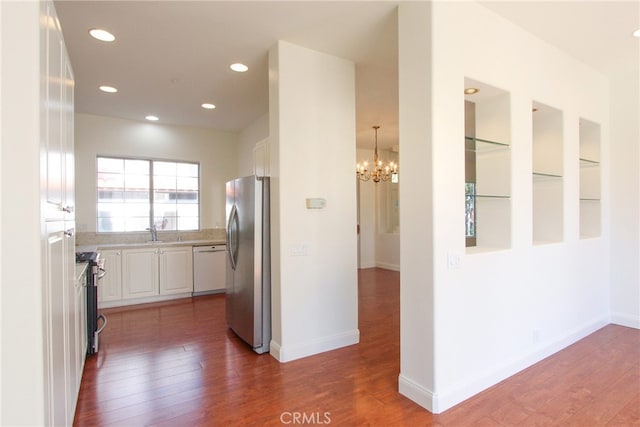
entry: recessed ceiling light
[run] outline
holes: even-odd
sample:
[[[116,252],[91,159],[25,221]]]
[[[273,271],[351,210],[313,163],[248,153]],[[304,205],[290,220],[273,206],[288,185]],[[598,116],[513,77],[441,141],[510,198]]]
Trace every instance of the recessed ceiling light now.
[[[101,29],[91,29],[90,31],[89,29],[89,34],[96,39],[107,42],[111,42],[115,40],[115,36],[109,32],[105,30]]]
[[[467,95],[471,95],[476,93],[479,92],[479,89],[471,87],[472,88],[466,88],[464,91],[465,94]]]
[[[104,92],[111,93],[116,93],[118,90],[116,88],[109,86],[100,86],[99,89]]]
[[[230,68],[234,71],[239,72],[245,72],[249,69],[248,68],[246,65],[239,63],[235,63],[231,65],[230,64]]]
[[[202,106],[202,108],[211,110],[216,108],[217,107],[213,104],[209,103],[204,103],[200,106]]]
[[[633,36],[640,38],[640,29],[637,29],[637,30],[633,32]]]
[[[144,118],[150,121],[157,121],[160,119],[156,116],[152,115],[148,115]]]

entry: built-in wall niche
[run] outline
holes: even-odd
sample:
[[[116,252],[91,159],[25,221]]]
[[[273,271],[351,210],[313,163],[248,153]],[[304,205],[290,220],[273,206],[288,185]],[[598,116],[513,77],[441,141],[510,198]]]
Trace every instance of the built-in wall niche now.
[[[532,102],[532,172],[533,244],[542,244],[563,241],[563,116],[562,111],[537,102]]]
[[[510,96],[508,92],[472,79],[466,78],[465,83],[465,232],[467,251],[471,253],[478,251],[505,249],[511,246],[511,157]]]
[[[381,181],[375,184],[377,193],[376,199],[377,205],[378,233],[399,233],[399,174],[396,179],[389,181]],[[396,145],[390,150],[380,150],[380,157],[386,162],[393,161],[398,163],[398,149]]]
[[[601,181],[600,158],[600,125],[585,119],[580,119],[579,124],[580,202],[580,238],[587,238],[599,237],[601,233]]]

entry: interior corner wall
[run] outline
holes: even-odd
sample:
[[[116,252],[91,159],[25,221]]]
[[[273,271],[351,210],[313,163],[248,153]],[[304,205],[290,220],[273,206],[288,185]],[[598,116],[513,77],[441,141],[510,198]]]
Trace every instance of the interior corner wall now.
[[[398,6],[399,53],[398,57],[399,75],[399,137],[401,144],[399,163],[402,169],[400,190],[400,262],[401,266],[400,287],[400,364],[399,387],[400,393],[433,412],[437,412],[435,389],[435,342],[433,268],[433,196],[434,190],[431,171],[432,167],[432,111],[431,12],[432,2],[405,2]]]
[[[225,227],[225,182],[237,177],[237,145],[238,137],[236,133],[206,129],[141,122],[103,116],[75,113],[76,218],[77,232],[96,232],[96,211],[95,168],[97,155],[151,158],[193,162],[200,163],[200,227],[204,229],[211,228]]]
[[[609,170],[609,104],[608,81],[604,76],[475,2],[433,2],[432,7],[432,79],[433,204],[435,320],[422,326],[423,330],[435,325],[435,412],[443,411],[587,335],[609,323]],[[503,119],[510,121],[510,160],[509,247],[481,252],[466,250],[464,231],[464,82],[466,77],[509,92],[509,114]],[[563,171],[564,201],[563,209],[564,235],[561,243],[532,245],[532,104],[534,100],[562,111],[564,134]],[[582,118],[601,124],[601,236],[586,239],[580,237],[579,123]],[[402,153],[407,154],[404,136]],[[424,356],[426,365],[434,361]],[[406,359],[404,342],[402,360]]]
[[[611,164],[616,166],[611,168],[611,319],[613,323],[640,329],[640,223],[638,219],[640,215],[640,125],[638,119],[640,115],[640,71],[637,66],[635,69],[621,71],[610,78],[611,92],[610,111],[611,129]],[[640,58],[636,58],[636,64],[640,64]]]
[[[353,171],[355,162],[355,68],[352,62],[281,41],[269,53],[270,95],[270,145],[272,188],[272,332],[271,354],[281,362],[285,362],[358,342],[356,215],[356,186]],[[321,198],[326,200],[326,207],[321,209],[306,209],[307,198]]]

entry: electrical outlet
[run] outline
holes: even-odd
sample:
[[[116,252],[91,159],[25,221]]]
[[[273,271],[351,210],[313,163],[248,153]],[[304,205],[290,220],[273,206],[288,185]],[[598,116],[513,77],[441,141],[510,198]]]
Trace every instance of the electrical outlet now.
[[[290,248],[290,255],[293,256],[308,256],[309,250],[309,245],[307,244],[298,244],[296,245],[292,245]]]
[[[447,255],[447,265],[448,269],[456,269],[460,268],[461,264],[461,258],[462,258],[460,254],[456,252],[449,252]]]

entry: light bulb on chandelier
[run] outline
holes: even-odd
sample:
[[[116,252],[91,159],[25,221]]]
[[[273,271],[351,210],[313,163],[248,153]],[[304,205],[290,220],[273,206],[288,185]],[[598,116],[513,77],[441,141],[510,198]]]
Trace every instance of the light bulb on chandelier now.
[[[380,160],[378,154],[377,134],[380,127],[377,125],[372,127],[375,131],[375,137],[373,170],[369,170],[369,166],[367,161],[365,161],[356,165],[356,176],[363,181],[368,181],[372,178],[375,183],[382,181],[391,181],[395,183],[398,182],[398,164],[392,160],[387,164]]]

